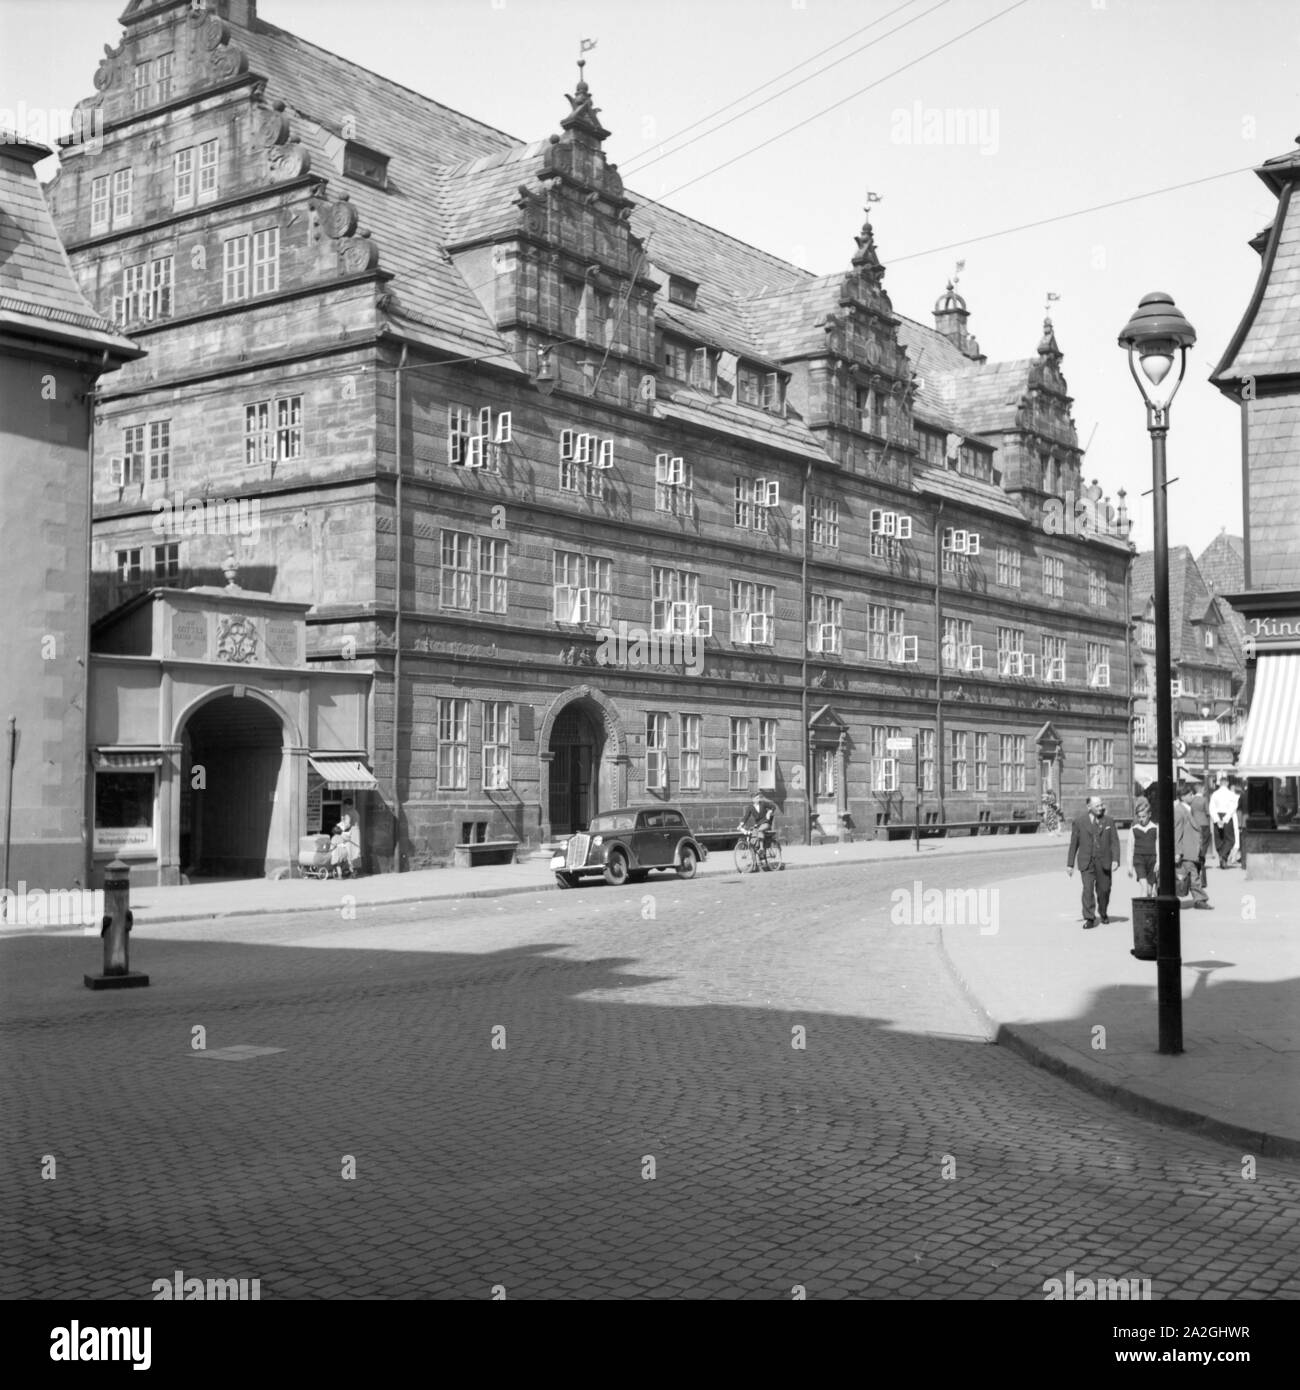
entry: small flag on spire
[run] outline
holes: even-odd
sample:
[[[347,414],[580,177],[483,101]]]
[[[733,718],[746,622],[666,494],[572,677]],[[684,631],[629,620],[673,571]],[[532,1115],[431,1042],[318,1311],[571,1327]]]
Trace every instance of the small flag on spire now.
[[[581,39],[580,55],[597,46],[597,40]]]
[[[866,200],[868,204],[875,203],[881,201],[883,196],[873,191],[867,191],[866,196]]]

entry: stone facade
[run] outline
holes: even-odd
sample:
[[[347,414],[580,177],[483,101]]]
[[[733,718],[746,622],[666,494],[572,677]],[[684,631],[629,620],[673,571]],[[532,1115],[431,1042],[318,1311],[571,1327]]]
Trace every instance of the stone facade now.
[[[872,833],[915,816],[920,751],[922,819],[1036,818],[1044,786],[1075,802],[1090,784],[1128,788],[1127,526],[1097,488],[1087,484],[1051,323],[1031,358],[989,364],[965,326],[969,310],[951,286],[926,325],[895,312],[869,221],[841,274],[817,277],[628,192],[603,150],[605,131],[582,72],[555,134],[526,145],[313,48],[257,19],[254,5],[213,0],[202,15],[140,0],[96,84],[106,114],[103,150],[70,152],[52,196],[86,292],[137,329],[152,355],[103,398],[96,420],[95,571],[101,612],[153,582],[211,584],[233,547],[244,586],[307,604],[308,662],[354,661],[374,675],[369,749],[380,790],[362,813],[371,861],[396,868],[448,861],[466,837],[542,844],[602,807],[650,797],[679,802],[697,828],[730,828],[756,785],[775,798],[795,839],[814,810],[822,833]],[[259,526],[245,535],[199,528],[195,499],[258,501]],[[101,198],[126,167],[143,199],[105,230]],[[140,299],[141,267],[170,257],[170,298]],[[188,183],[206,157],[209,187]],[[912,738],[897,758],[884,742]]]

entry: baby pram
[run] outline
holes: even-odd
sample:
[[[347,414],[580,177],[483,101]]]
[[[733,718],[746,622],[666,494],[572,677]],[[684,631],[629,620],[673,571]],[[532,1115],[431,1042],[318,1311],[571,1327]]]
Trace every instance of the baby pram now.
[[[329,878],[331,871],[331,837],[322,833],[301,837],[298,858],[299,867],[304,878],[322,879]]]

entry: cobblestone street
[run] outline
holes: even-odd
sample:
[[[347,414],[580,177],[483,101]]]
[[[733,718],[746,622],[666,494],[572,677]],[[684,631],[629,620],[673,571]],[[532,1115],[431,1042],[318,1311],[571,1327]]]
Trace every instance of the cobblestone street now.
[[[1150,1278],[1153,1298],[1285,1297],[1300,1267],[1300,1171],[1283,1161],[1261,1161],[1256,1180],[1243,1180],[1241,1152],[1124,1114],[991,1045],[939,952],[936,927],[890,925],[887,865],[699,880],[382,909],[155,926],[132,946],[150,989],[92,996],[79,981],[99,942],[49,934],[4,942],[3,1297],[147,1299],[159,1278],[259,1278],[262,1299],[383,1297],[510,1298],[770,1298],[941,1298],[1041,1299],[1049,1278]],[[979,864],[931,863],[927,882],[965,885],[1030,870],[1002,852]],[[279,1050],[223,1061],[219,1049],[242,1046]],[[56,1178],[42,1181],[42,1155],[54,1155]],[[193,1029],[204,1028],[207,1056],[191,1048]]]

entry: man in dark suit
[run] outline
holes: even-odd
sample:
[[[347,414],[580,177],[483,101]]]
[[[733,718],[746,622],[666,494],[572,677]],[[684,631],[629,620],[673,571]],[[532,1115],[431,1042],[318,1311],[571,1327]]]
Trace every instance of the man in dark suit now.
[[[1067,860],[1067,873],[1072,877],[1077,860],[1081,875],[1084,929],[1095,928],[1097,914],[1103,924],[1108,923],[1108,909],[1113,870],[1120,862],[1119,842],[1113,823],[1105,818],[1105,808],[1101,798],[1095,795],[1088,798],[1086,810],[1073,822]]]
[[[1203,862],[1200,858],[1203,843],[1200,831],[1195,824],[1191,807],[1193,789],[1185,784],[1179,788],[1180,796],[1174,804],[1174,828],[1177,889],[1180,898],[1190,893],[1193,908],[1209,910],[1213,907],[1208,901],[1203,873]]]

